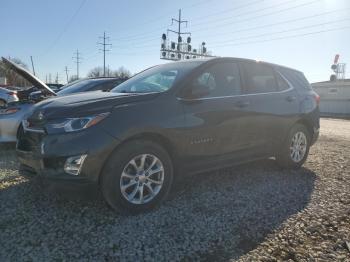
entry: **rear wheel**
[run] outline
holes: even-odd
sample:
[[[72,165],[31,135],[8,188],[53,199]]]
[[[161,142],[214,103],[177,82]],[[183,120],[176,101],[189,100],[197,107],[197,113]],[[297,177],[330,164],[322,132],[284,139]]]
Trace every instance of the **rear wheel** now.
[[[310,135],[306,127],[300,124],[295,124],[290,131],[287,138],[282,147],[279,153],[276,158],[280,166],[287,168],[298,168],[302,166],[306,160],[309,152],[310,144]]]
[[[129,142],[113,153],[108,161],[102,174],[101,189],[105,199],[110,206],[118,211],[136,213],[145,211],[155,207],[163,201],[169,192],[173,179],[173,170],[172,163],[168,154],[161,146],[149,141],[138,140]]]

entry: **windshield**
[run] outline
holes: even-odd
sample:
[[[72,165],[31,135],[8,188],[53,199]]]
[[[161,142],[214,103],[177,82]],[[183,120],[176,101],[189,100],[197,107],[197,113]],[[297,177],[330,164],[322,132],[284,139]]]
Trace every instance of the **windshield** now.
[[[97,85],[102,81],[98,80],[94,79],[95,80],[89,79],[91,80],[82,80],[74,83],[66,87],[62,90],[57,93],[59,95],[63,95],[75,93],[79,92],[83,92],[88,90],[96,85]]]
[[[111,92],[122,93],[142,93],[163,92],[169,90],[177,81],[183,77],[194,68],[202,62],[196,61],[194,62],[178,63],[174,63],[156,66],[146,70],[138,74],[111,90]]]

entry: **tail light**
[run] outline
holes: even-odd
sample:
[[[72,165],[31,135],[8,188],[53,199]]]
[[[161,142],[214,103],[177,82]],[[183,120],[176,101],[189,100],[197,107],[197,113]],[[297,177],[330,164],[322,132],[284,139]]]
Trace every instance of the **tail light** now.
[[[319,95],[315,93],[314,98],[315,96],[315,100],[318,106],[320,103],[320,96]]]

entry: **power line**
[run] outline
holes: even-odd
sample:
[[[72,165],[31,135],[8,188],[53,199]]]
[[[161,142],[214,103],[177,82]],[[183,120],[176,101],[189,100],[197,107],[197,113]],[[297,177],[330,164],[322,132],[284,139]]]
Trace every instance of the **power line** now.
[[[77,77],[79,80],[79,65],[81,62],[82,57],[81,59],[81,53],[79,53],[78,48],[75,53],[75,56],[71,58],[73,58],[75,63],[76,63],[77,73]]]
[[[235,14],[232,18],[232,16],[230,17],[218,18],[207,21],[191,24],[192,27],[195,27],[199,25],[207,24],[208,22],[213,23],[219,22],[221,21],[230,20],[234,17],[235,18],[253,14],[263,12],[261,11],[269,10],[292,3],[296,2],[298,0],[291,0],[272,5],[267,7],[261,8],[257,10],[249,11],[237,14]],[[230,11],[228,10],[224,10],[219,13],[226,13]],[[319,0],[314,0],[317,1],[321,1]]]
[[[241,42],[242,43],[225,44],[215,45],[212,47],[218,47],[237,46],[246,45],[251,44],[268,42],[272,41],[279,40],[294,38],[302,37],[312,35],[319,34],[327,32],[337,31],[341,30],[350,29],[350,26],[343,26],[345,27],[334,28],[326,30],[322,30],[310,32],[299,34],[287,36],[273,38],[269,39],[253,41]],[[117,55],[138,55],[138,54],[134,52],[132,53],[121,53]],[[154,52],[151,50],[144,50],[143,53],[148,52]]]
[[[168,18],[168,16],[173,14],[173,11],[169,11],[162,14],[164,15],[158,16],[147,21],[142,22],[142,25],[151,24],[149,23],[158,22],[162,18]],[[181,8],[183,9],[188,9],[201,5],[206,4],[217,0],[203,0],[201,1],[196,2],[198,3],[193,3],[186,6],[186,5]],[[124,31],[129,30],[129,28],[125,28],[118,31],[120,32]],[[165,28],[163,27],[158,30],[162,30]],[[137,34],[133,35],[130,36],[132,36],[139,35]],[[263,1],[265,0],[261,0]],[[113,38],[112,40],[114,40]]]
[[[264,25],[240,29],[228,32],[218,33],[217,33],[213,36],[218,36],[225,35],[242,32],[251,31],[255,30],[260,29],[277,26],[291,23],[310,19],[334,13],[344,12],[345,11],[349,11],[350,9],[350,8],[346,8],[348,9],[338,9],[331,11],[320,13],[314,15],[301,17],[299,18],[291,19],[278,22]],[[145,45],[133,44],[127,44],[127,46],[123,45],[118,46],[118,48],[122,49],[150,47],[154,45],[152,44]],[[146,40],[141,42],[144,43],[151,42],[159,39],[158,37],[153,39],[153,36],[150,40]],[[207,36],[207,34],[199,34],[202,35]]]
[[[233,11],[237,11],[237,10],[245,8],[256,4],[261,2],[265,2],[265,0],[259,0],[251,2],[250,2],[246,4],[240,5],[236,7],[231,8],[220,11],[205,15],[206,16],[198,16],[193,18],[192,20],[204,20],[208,18],[208,17],[217,16],[222,14],[229,13]],[[297,0],[292,0],[295,1]]]
[[[182,20],[181,15],[181,9],[179,9],[178,14],[178,19],[176,19],[172,18],[172,26],[174,21],[175,22],[178,24],[178,31],[170,30],[172,29],[167,29],[167,32],[172,32],[178,35],[178,42],[181,42],[181,35],[189,35],[192,33],[186,32],[181,32],[181,26],[183,23],[187,25],[186,26],[187,28],[188,21],[186,20]]]
[[[315,0],[313,1],[312,1],[294,6],[283,9],[260,15],[252,17],[247,18],[242,20],[240,20],[219,24],[214,26],[217,27],[222,27],[230,25],[244,22],[249,21],[255,20],[259,18],[273,15],[281,13],[295,9],[309,5],[313,4],[320,1],[321,0]],[[205,29],[201,29],[193,30],[195,32],[206,30],[207,30],[207,25]],[[239,16],[235,16],[235,18],[240,16],[238,15]]]
[[[340,22],[349,21],[350,19],[350,18],[345,19],[335,20],[331,21],[317,24],[310,25],[308,26],[304,26],[296,28],[274,32],[273,32],[266,34],[255,35],[246,37],[242,37],[228,40],[216,42],[212,42],[215,44],[215,43],[219,44],[224,43],[229,43],[237,41],[244,39],[250,39],[255,38],[264,37],[272,35],[285,33],[302,30],[316,27],[323,26]]]
[[[260,26],[258,26],[242,29],[232,31],[228,32],[220,33],[216,33],[215,36],[225,35],[230,34],[241,32],[251,31],[254,30],[259,29],[276,26],[284,24],[289,24],[289,23],[301,21],[318,17],[325,15],[346,11],[350,10],[350,8],[346,8],[348,9],[339,9],[327,12],[315,14],[316,15],[307,16],[294,19],[287,20],[275,23],[268,24]]]
[[[158,27],[155,29],[151,31],[145,32],[141,34],[134,34],[123,37],[117,38],[113,38],[110,40],[120,40],[125,41],[139,40],[145,38],[149,38],[149,35],[155,33],[159,33],[159,31],[163,31],[164,29],[163,25],[162,27]],[[212,16],[217,15],[221,13],[225,13],[229,11],[236,10],[246,7],[250,6],[259,2],[262,2],[266,0],[259,0],[257,1],[251,2],[247,4],[238,6],[234,8],[228,10],[226,9],[223,11],[222,11],[204,16],[199,16],[199,19],[207,18],[208,16]],[[205,0],[207,1],[202,1],[199,3],[192,5],[190,7],[201,4],[203,2],[208,2],[208,0]],[[158,20],[155,21],[159,21],[159,18]],[[211,0],[209,0],[209,1],[213,1]],[[142,23],[143,25],[145,24],[143,23]],[[295,1],[297,0],[292,0]]]
[[[105,31],[103,37],[99,37],[104,40],[103,41],[102,43],[97,43],[101,45],[102,45],[102,49],[99,50],[103,51],[103,73],[104,71],[103,75],[105,78],[106,74],[106,67],[105,62],[106,52],[110,51],[110,49],[106,49],[106,46],[111,46],[111,44],[107,43],[106,44],[106,40],[109,40],[109,37],[106,37],[106,34]]]
[[[59,41],[65,32],[66,32],[70,25],[74,20],[79,13],[82,8],[86,2],[88,0],[82,0],[80,4],[76,10],[68,21],[65,25],[62,30],[57,36],[50,46],[46,50],[43,55],[44,55],[54,47]]]
[[[264,40],[252,41],[245,42],[234,44],[227,44],[217,45],[213,47],[234,46],[238,46],[251,44],[268,42],[278,40],[282,40],[286,39],[295,38],[312,35],[319,34],[327,32],[337,31],[341,30],[350,29],[350,26],[346,26],[346,27],[335,28],[327,30],[323,30],[311,32],[300,34],[293,35],[289,36],[280,37],[269,39]]]
[[[216,26],[217,27],[221,27],[247,21],[255,20],[255,19],[280,13],[313,4],[322,0],[314,0],[309,2],[304,3],[294,6],[283,9],[258,16],[251,17],[243,20],[235,21],[227,23],[223,23]],[[131,35],[119,38],[112,38],[112,40],[127,41],[131,41],[145,39],[149,39],[153,40],[154,38],[150,36],[155,33],[159,33],[164,27],[158,27],[160,28],[140,34]],[[256,13],[273,8],[278,7],[298,0],[290,0],[285,2],[274,5],[261,9],[247,12],[235,15],[234,18]],[[203,18],[207,18],[209,16],[215,15],[226,12],[233,11],[249,6],[260,1],[256,1],[247,4],[239,6],[235,8],[218,12],[204,16],[200,16]],[[194,32],[206,31],[208,27],[208,21],[193,24],[191,24],[191,27],[197,27],[203,25],[204,29],[191,30]],[[215,19],[209,22],[215,23],[218,22],[231,19],[231,18],[223,18]]]

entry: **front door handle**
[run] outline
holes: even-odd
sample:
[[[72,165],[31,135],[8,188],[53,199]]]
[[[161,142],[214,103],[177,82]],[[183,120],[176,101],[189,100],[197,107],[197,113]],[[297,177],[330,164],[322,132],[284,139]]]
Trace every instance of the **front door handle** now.
[[[250,105],[251,104],[247,101],[239,101],[235,103],[236,107],[240,108],[244,108]]]
[[[286,99],[288,102],[292,102],[296,100],[296,97],[294,96],[287,96]]]

